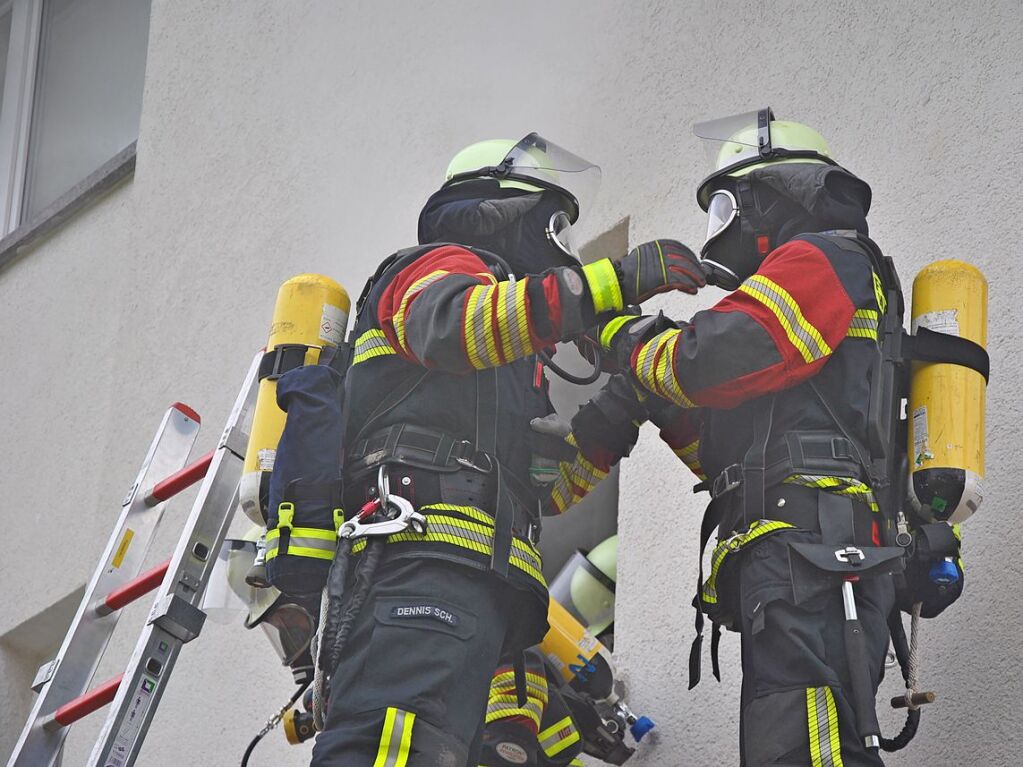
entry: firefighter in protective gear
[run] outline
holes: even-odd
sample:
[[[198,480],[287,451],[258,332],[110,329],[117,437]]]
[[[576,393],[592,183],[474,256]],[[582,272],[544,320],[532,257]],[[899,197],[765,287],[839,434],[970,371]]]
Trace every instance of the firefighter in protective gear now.
[[[419,246],[400,251],[382,263],[358,302],[352,362],[346,380],[343,507],[357,510],[374,497],[380,467],[384,467],[391,492],[404,496],[426,519],[425,534],[410,530],[390,536],[365,604],[353,622],[345,653],[332,676],[325,726],[314,748],[313,764],[421,766],[476,763],[491,677],[503,654],[512,658],[544,637],[547,595],[536,545],[540,527],[539,509],[559,513],[608,471],[577,451],[553,486],[536,486],[530,482],[530,421],[553,412],[536,353],[579,335],[602,314],[666,290],[694,292],[705,283],[694,254],[670,239],[630,252],[618,264],[606,259],[581,267],[570,253],[568,238],[599,178],[599,168],[533,133],[519,141],[483,142],[460,152],[450,164],[447,182],[427,202],[419,217]],[[357,539],[351,550],[357,558],[367,542]]]
[[[696,126],[696,133],[718,147],[717,168],[699,187],[698,201],[708,215],[707,239],[701,253],[710,282],[732,292],[710,309],[696,313],[688,322],[671,322],[662,317],[620,317],[592,332],[645,392],[672,403],[651,413],[662,434],[713,497],[702,528],[703,545],[716,525],[718,537],[706,582],[702,575],[697,604],[715,623],[712,654],[717,675],[716,647],[720,625],[741,633],[743,677],[740,726],[741,765],[881,765],[876,746],[861,735],[854,711],[850,665],[843,657],[843,600],[833,580],[800,557],[816,543],[852,547],[868,560],[886,558],[884,519],[871,488],[867,428],[871,369],[877,358],[879,320],[886,310],[885,287],[875,267],[877,246],[866,237],[870,187],[836,163],[819,133],[798,123],[774,120],[769,109]],[[854,585],[872,697],[881,678],[889,634],[887,620],[896,601],[890,561]],[[691,686],[699,680],[700,640],[691,657]],[[702,637],[703,614],[698,613],[698,634]]]

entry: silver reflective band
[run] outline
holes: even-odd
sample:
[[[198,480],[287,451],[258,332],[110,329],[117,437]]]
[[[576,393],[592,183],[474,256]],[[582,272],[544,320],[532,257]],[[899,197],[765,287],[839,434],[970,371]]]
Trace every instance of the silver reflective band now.
[[[711,196],[707,207],[708,223],[705,245],[723,233],[739,215],[737,202],[734,196],[730,191],[722,189],[714,192]]]

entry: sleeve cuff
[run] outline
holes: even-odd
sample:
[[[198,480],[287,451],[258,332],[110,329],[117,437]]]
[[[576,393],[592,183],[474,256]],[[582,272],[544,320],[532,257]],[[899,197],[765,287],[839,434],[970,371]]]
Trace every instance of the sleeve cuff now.
[[[583,266],[582,270],[589,289],[595,312],[599,314],[606,311],[617,311],[624,308],[623,298],[619,281],[614,265],[610,259],[605,258]]]

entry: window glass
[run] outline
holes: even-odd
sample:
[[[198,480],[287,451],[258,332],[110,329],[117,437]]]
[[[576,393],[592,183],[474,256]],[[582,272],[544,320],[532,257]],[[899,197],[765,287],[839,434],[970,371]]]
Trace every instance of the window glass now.
[[[150,0],[45,0],[35,90],[22,221],[26,222],[137,139],[145,69],[150,8]]]

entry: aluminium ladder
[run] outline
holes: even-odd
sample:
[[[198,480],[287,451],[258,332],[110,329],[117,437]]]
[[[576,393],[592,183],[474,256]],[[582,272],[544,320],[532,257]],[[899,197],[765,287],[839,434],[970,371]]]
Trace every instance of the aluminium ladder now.
[[[248,438],[244,430],[255,402],[261,352],[254,357],[216,448],[190,465],[185,464],[200,427],[199,415],[178,402],[168,409],[131,488],[122,503],[121,514],[55,659],[41,667],[32,686],[38,695],[7,767],[57,767],[69,725],[112,702],[87,767],[127,767],[134,765],[181,648],[200,633],[205,617],[199,606],[238,501],[238,490]],[[157,594],[124,673],[88,690],[118,619],[120,609],[156,588]],[[172,558],[144,573],[139,574],[167,500],[203,479]]]

